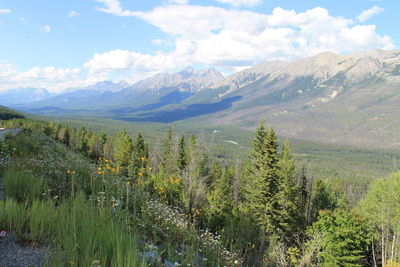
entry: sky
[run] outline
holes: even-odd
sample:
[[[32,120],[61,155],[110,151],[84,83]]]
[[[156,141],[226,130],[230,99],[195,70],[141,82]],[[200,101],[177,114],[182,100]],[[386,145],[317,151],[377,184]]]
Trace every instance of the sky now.
[[[0,91],[21,87],[41,87],[53,92],[60,92],[66,88],[86,86],[105,80],[134,82],[162,72],[174,72],[189,66],[199,69],[213,67],[224,75],[228,75],[259,63],[275,60],[296,60],[326,51],[344,54],[354,53],[372,49],[397,49],[400,42],[399,18],[400,1],[395,0],[197,0],[19,0],[0,0]]]

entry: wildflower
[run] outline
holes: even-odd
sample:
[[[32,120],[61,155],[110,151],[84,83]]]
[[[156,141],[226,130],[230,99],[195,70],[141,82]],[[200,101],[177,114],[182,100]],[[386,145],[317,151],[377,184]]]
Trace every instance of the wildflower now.
[[[139,173],[136,175],[141,176],[142,176],[142,173],[141,172],[137,172]]]

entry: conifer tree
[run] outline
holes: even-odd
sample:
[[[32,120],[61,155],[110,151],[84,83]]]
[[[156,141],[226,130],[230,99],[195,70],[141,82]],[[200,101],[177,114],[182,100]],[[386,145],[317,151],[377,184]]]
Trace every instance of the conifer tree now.
[[[58,133],[58,140],[59,140],[63,143],[68,146],[70,142],[70,132],[68,127],[64,127],[60,129]]]
[[[197,139],[195,135],[191,135],[189,141],[188,145],[187,158],[187,163],[190,164],[191,164],[192,161],[196,152],[197,148]]]
[[[128,174],[128,167],[133,151],[133,142],[131,138],[125,130],[121,130],[119,131],[118,131],[115,137],[114,148],[114,156],[117,167],[120,169],[121,174],[126,175]]]
[[[143,138],[140,132],[138,132],[136,139],[133,146],[133,151],[129,164],[129,176],[134,177],[140,173],[144,173],[143,172],[140,171],[147,168],[148,158],[149,158],[148,145]]]
[[[222,228],[229,220],[232,216],[233,200],[233,195],[232,186],[235,173],[233,168],[226,167],[216,178],[213,183],[212,186],[213,189],[208,193],[207,198],[209,204],[206,212],[208,217],[209,227],[214,230],[218,230]],[[221,168],[218,169],[221,170]]]
[[[175,162],[173,142],[173,130],[172,126],[169,126],[168,130],[167,135],[163,143],[163,148],[161,158],[161,165],[163,169],[168,175],[172,175],[175,171]]]
[[[282,150],[281,157],[278,164],[278,174],[280,181],[280,187],[278,195],[279,200],[279,210],[280,214],[279,219],[279,228],[282,240],[287,243],[293,240],[296,235],[302,231],[304,224],[304,217],[301,199],[301,190],[297,183],[296,178],[295,162],[290,150],[288,142],[285,142]]]
[[[261,123],[256,132],[256,135],[253,141],[253,146],[251,154],[252,158],[250,166],[250,172],[245,185],[244,198],[246,209],[250,214],[254,216],[257,221],[266,233],[274,233],[279,226],[279,218],[280,214],[278,196],[280,182],[277,171],[279,158],[278,151],[278,141],[274,131],[271,127],[266,133],[263,123]]]
[[[179,140],[178,145],[178,150],[177,167],[181,175],[186,168],[187,164],[187,157],[185,139],[183,135],[182,135]]]

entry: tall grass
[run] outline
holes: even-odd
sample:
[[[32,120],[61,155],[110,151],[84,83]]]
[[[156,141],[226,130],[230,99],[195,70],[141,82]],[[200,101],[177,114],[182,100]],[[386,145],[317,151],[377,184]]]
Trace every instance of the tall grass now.
[[[93,207],[90,202],[86,200],[83,194],[78,194],[76,198],[64,201],[58,208],[53,200],[41,201],[35,200],[30,204],[23,203],[10,199],[0,202],[0,228],[15,231],[18,235],[27,237],[37,242],[50,244],[52,248],[52,254],[45,265],[50,266],[100,266],[144,266],[137,251],[138,241],[136,235],[129,230],[126,223],[130,216],[122,211],[118,214],[113,213],[110,208]]]
[[[3,181],[5,192],[7,197],[11,197],[19,201],[32,200],[36,198],[39,198],[42,192],[43,188],[43,183],[41,179],[35,177],[31,174],[23,170],[18,169],[14,165],[5,170],[4,174]]]
[[[28,220],[25,207],[26,207],[25,203],[19,203],[12,199],[8,199],[5,201],[0,201],[0,228],[10,231],[15,231],[17,235],[22,237],[25,231],[26,227],[27,220]]]

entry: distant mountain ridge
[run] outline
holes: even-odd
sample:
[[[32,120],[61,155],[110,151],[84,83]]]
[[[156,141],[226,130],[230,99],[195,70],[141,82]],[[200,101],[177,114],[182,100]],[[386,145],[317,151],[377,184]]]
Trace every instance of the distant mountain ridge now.
[[[145,90],[157,90],[161,88],[172,87],[177,87],[179,90],[184,91],[195,92],[211,86],[224,80],[224,76],[214,69],[198,70],[188,67],[181,71],[173,74],[163,73],[158,74],[150,78],[137,82],[131,86],[132,89]]]
[[[357,145],[373,144],[374,146],[386,148],[400,148],[400,73],[400,50],[373,50],[349,55],[341,55],[330,52],[320,53],[314,56],[290,62],[274,61],[263,63],[226,77],[211,69],[199,71],[188,68],[173,74],[159,74],[128,86],[124,83],[117,85],[111,82],[104,82],[98,85],[99,90],[86,88],[16,107],[26,111],[32,111],[42,114],[81,114],[132,121],[167,122],[194,118],[196,123],[202,122],[219,125],[234,125],[244,128],[253,128],[263,119],[275,127],[281,136],[305,139],[324,142]]]
[[[55,95],[55,94],[49,92],[45,89],[43,88],[39,88],[27,87],[25,88],[17,88],[9,90],[2,92],[0,92],[0,104],[6,106],[28,103],[36,101],[38,101],[49,98]]]
[[[138,110],[147,110],[152,107],[161,107],[173,103],[178,103],[200,91],[211,86],[216,83],[221,82],[224,78],[219,72],[213,69],[197,70],[189,67],[181,71],[173,74],[161,73],[130,85],[125,80],[117,83],[110,81],[102,81],[87,87],[74,88],[70,88],[59,94],[54,96],[32,101],[23,105],[18,105],[21,103],[11,103],[11,106],[28,111],[44,113],[48,111],[59,113],[64,111],[72,112],[85,109],[91,110],[108,109],[115,111],[118,110],[137,110],[139,104],[144,106]],[[5,101],[5,99],[0,99],[0,104]]]

